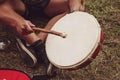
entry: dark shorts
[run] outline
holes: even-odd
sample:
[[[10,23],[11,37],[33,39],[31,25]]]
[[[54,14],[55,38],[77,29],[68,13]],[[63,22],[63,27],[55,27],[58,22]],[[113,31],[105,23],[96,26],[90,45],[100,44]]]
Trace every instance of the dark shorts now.
[[[26,14],[29,15],[37,15],[44,14],[44,10],[47,6],[49,4],[50,0],[23,0],[23,1],[26,6]]]
[[[4,3],[6,1],[4,0],[0,0],[0,4]]]

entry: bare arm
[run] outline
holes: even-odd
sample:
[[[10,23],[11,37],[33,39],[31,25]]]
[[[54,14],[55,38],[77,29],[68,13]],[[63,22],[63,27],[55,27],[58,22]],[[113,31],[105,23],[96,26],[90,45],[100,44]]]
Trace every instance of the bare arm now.
[[[20,34],[24,32],[28,32],[29,33],[34,31],[31,29],[31,26],[34,26],[32,23],[26,20],[18,14],[8,5],[3,5],[1,6],[0,7],[0,23],[5,24],[3,25],[8,25],[10,27],[14,29]]]

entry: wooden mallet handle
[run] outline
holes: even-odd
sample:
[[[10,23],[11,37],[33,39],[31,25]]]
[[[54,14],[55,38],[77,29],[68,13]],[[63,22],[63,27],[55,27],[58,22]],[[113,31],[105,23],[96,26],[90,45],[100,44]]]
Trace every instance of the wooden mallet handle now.
[[[34,27],[31,29],[43,32],[52,34],[63,37],[64,39],[66,36],[66,34],[58,32],[53,30],[49,30],[41,28]]]

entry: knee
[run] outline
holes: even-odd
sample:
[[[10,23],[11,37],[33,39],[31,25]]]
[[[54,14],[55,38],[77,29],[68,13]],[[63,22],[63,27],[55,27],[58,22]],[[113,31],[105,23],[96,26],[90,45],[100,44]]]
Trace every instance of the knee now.
[[[50,16],[51,17],[64,13],[68,13],[69,11],[69,9],[68,0],[51,0],[47,7],[46,7],[44,11],[46,15]]]
[[[25,13],[26,9],[24,3],[20,0],[15,0],[11,2],[8,2],[8,3],[12,8],[13,9],[17,12],[21,14]]]

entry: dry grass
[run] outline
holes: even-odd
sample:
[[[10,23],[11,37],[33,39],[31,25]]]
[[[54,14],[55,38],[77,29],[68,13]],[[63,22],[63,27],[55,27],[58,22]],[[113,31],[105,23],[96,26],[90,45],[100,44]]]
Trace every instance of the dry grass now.
[[[104,45],[103,43],[102,49],[99,54],[93,62],[89,65],[83,68],[82,68],[75,70],[67,71],[69,70],[63,70],[56,68],[55,69],[57,72],[57,76],[50,80],[120,80],[120,0],[86,0],[86,6],[87,12],[91,13],[92,14],[96,17],[101,25],[105,40],[104,41]],[[0,28],[0,34],[1,38],[0,39],[4,38],[2,37],[10,39],[12,42],[12,44],[8,50],[0,52],[0,68],[7,68],[20,70],[25,72],[29,75],[32,76],[37,74],[40,75],[45,73],[45,69],[44,66],[39,64],[36,68],[32,68],[26,67],[26,66],[21,59],[19,54],[18,53],[20,52],[18,52],[14,43],[14,39],[11,39],[11,37],[15,37],[9,34],[8,36],[9,29],[6,33],[4,28]],[[40,24],[37,20],[38,25]]]

